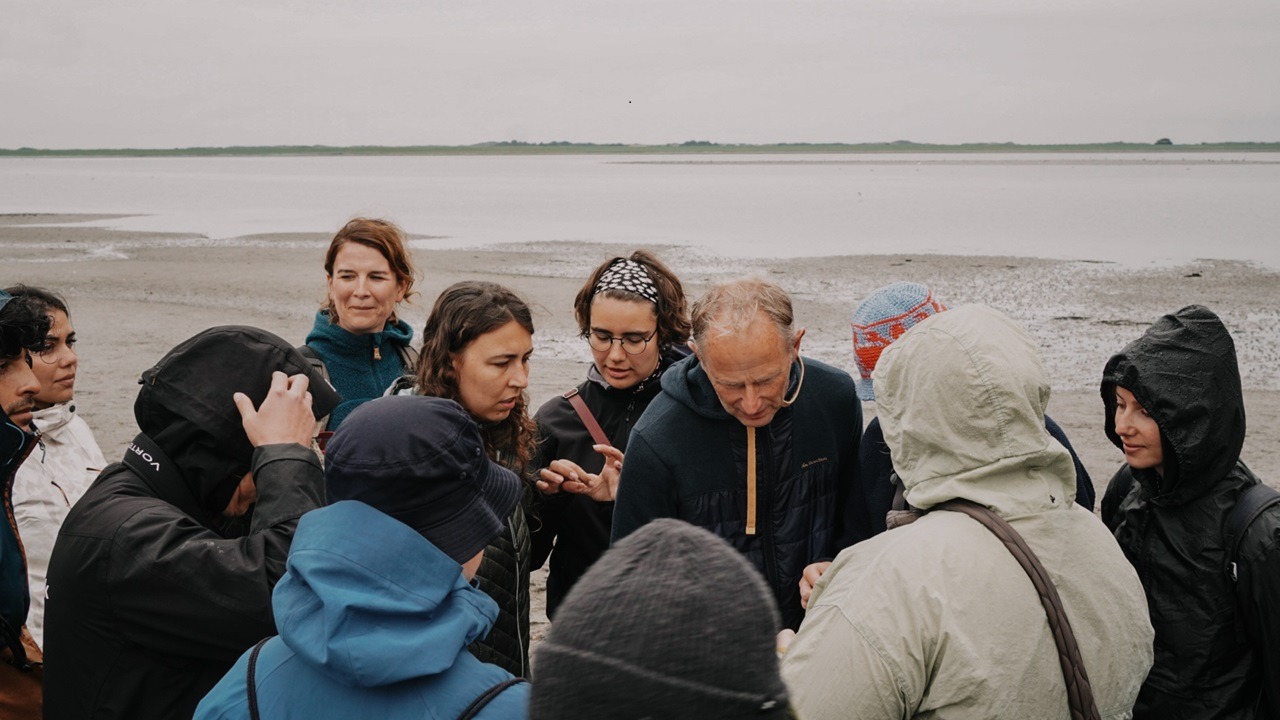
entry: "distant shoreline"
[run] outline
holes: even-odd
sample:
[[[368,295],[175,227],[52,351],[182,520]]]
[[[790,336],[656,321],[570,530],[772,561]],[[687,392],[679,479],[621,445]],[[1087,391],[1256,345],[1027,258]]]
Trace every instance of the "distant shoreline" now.
[[[483,143],[463,146],[330,146],[308,145],[203,147],[150,149],[144,148],[52,149],[30,148],[0,149],[0,157],[39,158],[75,157],[250,157],[273,156],[403,156],[632,155],[686,154],[695,155],[774,154],[891,154],[896,153],[1013,154],[1036,153],[1146,153],[1151,154],[1280,152],[1280,142],[1229,142],[1186,144],[1150,144],[1126,142],[1040,145],[1004,143],[931,144],[904,141],[854,144],[832,143],[722,144],[699,141],[660,145],[572,143],[565,142],[529,143],[512,141]]]

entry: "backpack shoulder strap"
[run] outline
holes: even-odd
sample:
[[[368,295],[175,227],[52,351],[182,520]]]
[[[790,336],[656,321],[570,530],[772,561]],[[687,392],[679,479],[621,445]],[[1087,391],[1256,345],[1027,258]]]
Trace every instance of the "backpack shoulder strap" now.
[[[1271,507],[1280,503],[1280,492],[1259,481],[1244,490],[1227,516],[1224,526],[1224,545],[1227,552],[1227,575],[1234,582],[1238,580],[1237,559],[1242,539],[1251,524],[1264,512]]]
[[[561,396],[568,401],[573,408],[596,443],[611,446],[612,443],[576,389],[575,387]]]
[[[986,527],[1001,541],[1022,567],[1034,585],[1043,607],[1057,648],[1072,720],[1100,720],[1100,714],[1074,633],[1057,590],[1049,574],[1027,543],[1008,522],[988,508],[966,500],[954,499],[934,507],[930,511],[945,510],[966,514]]]
[[[250,653],[248,663],[246,677],[246,684],[250,716],[251,720],[260,720],[255,676],[256,674],[256,663],[262,647],[272,638],[270,636],[259,641],[253,648]]]
[[[481,710],[506,689],[526,681],[522,678],[511,677],[489,688],[468,705],[459,716],[458,720],[474,720],[479,714]]]

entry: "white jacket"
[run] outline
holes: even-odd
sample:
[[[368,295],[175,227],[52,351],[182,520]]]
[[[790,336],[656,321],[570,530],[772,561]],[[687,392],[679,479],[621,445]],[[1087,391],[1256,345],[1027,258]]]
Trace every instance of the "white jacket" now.
[[[1043,414],[1050,390],[1039,355],[1026,333],[1001,314],[984,307],[970,306],[942,312],[914,327],[883,352],[875,372],[878,415],[908,502],[924,510],[958,497],[992,508],[1021,534],[1048,571],[1063,600],[1102,718],[1127,718],[1153,660],[1153,636],[1141,583],[1110,533],[1096,517],[1073,502],[1075,473],[1070,454],[1045,431]],[[843,550],[816,586],[804,621],[781,666],[799,718],[1069,718],[1066,690],[1056,648],[1038,593],[1019,563],[988,529],[962,513],[938,511]]]
[[[62,523],[70,509],[106,465],[106,461],[87,424],[75,413],[75,402],[71,401],[35,412],[33,421],[40,434],[40,441],[15,475],[13,494],[14,511],[27,560],[31,603],[26,624],[36,642],[43,647],[43,623],[45,588],[49,558]]]

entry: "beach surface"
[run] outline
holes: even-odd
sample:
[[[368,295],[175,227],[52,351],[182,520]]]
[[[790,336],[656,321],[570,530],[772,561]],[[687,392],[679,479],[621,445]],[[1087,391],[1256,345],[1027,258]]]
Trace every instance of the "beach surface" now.
[[[693,298],[710,282],[746,274],[772,279],[793,294],[798,325],[806,327],[803,353],[854,373],[848,317],[859,301],[875,288],[900,279],[927,283],[948,306],[988,303],[1023,324],[1040,346],[1054,387],[1048,413],[1064,428],[1094,481],[1099,496],[1124,457],[1105,437],[1098,381],[1104,362],[1163,314],[1193,303],[1205,304],[1223,317],[1235,340],[1244,384],[1249,430],[1242,458],[1271,485],[1280,483],[1280,272],[1236,261],[1200,260],[1179,266],[1142,266],[1011,257],[887,255],[773,259],[722,258],[690,248],[651,246],[679,275]],[[78,410],[93,429],[108,460],[119,458],[136,431],[132,410],[139,375],[176,344],[208,326],[241,324],[265,328],[301,345],[326,290],[322,259],[329,236],[311,233],[263,235],[214,241],[202,236],[129,232],[81,225],[107,216],[0,215],[0,286],[27,282],[65,295],[79,339]],[[458,280],[485,279],[508,285],[530,301],[537,329],[529,392],[533,408],[582,381],[591,356],[577,333],[571,310],[573,298],[590,270],[609,257],[631,251],[627,246],[586,243],[544,243],[464,249],[436,249],[431,238],[415,238],[411,245],[422,277],[402,315],[419,334],[436,295]],[[534,639],[547,630],[542,601],[544,574],[535,577]],[[868,420],[874,413],[873,403],[863,407]]]

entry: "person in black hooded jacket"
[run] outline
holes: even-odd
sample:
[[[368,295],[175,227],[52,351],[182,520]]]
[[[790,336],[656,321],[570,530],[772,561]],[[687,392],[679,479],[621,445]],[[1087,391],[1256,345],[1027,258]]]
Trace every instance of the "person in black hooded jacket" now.
[[[190,718],[200,700],[245,650],[261,638],[275,633],[270,599],[274,585],[281,576],[298,517],[322,504],[323,472],[309,444],[316,417],[328,414],[342,399],[289,344],[270,333],[245,326],[210,328],[177,346],[143,376],[134,411],[141,433],[129,444],[122,462],[107,467],[68,515],[56,542],[49,566],[46,640],[45,719],[89,718]]]
[[[593,359],[586,380],[566,395],[547,400],[534,416],[539,428],[538,487],[543,494],[539,517],[532,530],[533,568],[539,568],[550,557],[550,570],[547,581],[547,616],[552,619],[571,588],[609,546],[616,481],[631,430],[661,388],[660,379],[667,368],[687,356],[690,325],[682,284],[671,270],[649,251],[637,250],[628,257],[615,257],[598,266],[577,294],[573,307],[582,337],[587,340]],[[577,409],[579,401],[605,437],[596,439]]]
[[[1125,452],[1127,462],[1111,481],[1102,503],[1102,516],[1144,584],[1155,635],[1155,660],[1134,707],[1134,718],[1280,718],[1280,519],[1280,506],[1273,506],[1251,524],[1242,537],[1237,559],[1238,581],[1230,576],[1224,530],[1225,520],[1244,490],[1260,482],[1240,458],[1245,434],[1245,412],[1234,344],[1222,321],[1207,308],[1192,305],[1162,318],[1106,364],[1101,385],[1107,437]]]

